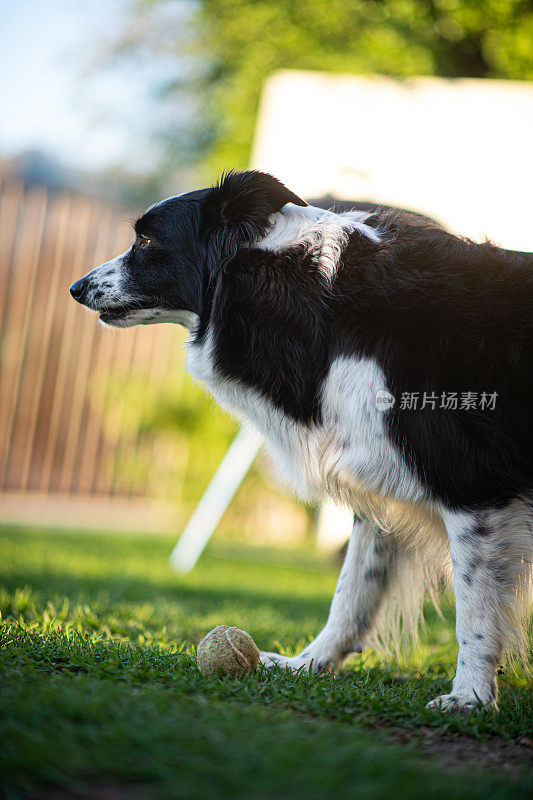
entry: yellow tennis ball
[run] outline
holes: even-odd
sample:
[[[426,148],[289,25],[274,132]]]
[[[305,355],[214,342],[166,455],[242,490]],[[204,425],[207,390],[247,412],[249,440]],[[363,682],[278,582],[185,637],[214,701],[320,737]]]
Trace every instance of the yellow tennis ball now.
[[[246,632],[235,627],[229,627],[225,625],[221,625],[209,632],[201,641],[197,650],[197,661],[200,671],[204,674],[216,674],[223,672],[233,675],[253,671],[259,663],[259,651],[252,637]]]

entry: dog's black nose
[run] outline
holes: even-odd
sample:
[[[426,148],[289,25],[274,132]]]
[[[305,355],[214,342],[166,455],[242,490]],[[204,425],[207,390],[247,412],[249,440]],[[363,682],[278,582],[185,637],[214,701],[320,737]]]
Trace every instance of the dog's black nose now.
[[[70,288],[70,292],[72,296],[76,301],[81,302],[85,294],[87,286],[87,281],[83,278],[72,284]]]

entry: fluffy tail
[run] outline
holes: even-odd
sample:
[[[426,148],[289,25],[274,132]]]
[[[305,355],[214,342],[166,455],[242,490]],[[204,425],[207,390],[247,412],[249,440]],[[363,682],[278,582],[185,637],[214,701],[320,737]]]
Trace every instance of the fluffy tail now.
[[[497,639],[501,642],[505,653],[515,665],[520,663],[528,674],[530,654],[530,638],[533,630],[531,614],[533,605],[533,514],[531,506],[521,500],[516,500],[502,510],[487,512],[483,515],[483,525],[493,533],[480,542],[480,555],[489,567],[494,595],[490,605]],[[400,652],[418,644],[420,626],[423,621],[423,604],[427,595],[431,598],[437,611],[441,615],[438,598],[443,589],[450,588],[453,584],[449,546],[444,532],[418,526],[416,535],[411,528],[408,535],[400,536],[391,570],[391,578],[372,633],[366,643],[386,654],[399,656]]]
[[[386,594],[383,600],[371,636],[366,642],[376,650],[389,656],[395,655],[398,660],[402,654],[418,645],[420,628],[424,625],[423,607],[426,597],[430,598],[439,616],[443,617],[439,602],[439,596],[443,590],[451,586],[451,565],[449,553],[446,543],[433,541],[432,545],[423,549],[405,548],[400,545],[396,550]]]

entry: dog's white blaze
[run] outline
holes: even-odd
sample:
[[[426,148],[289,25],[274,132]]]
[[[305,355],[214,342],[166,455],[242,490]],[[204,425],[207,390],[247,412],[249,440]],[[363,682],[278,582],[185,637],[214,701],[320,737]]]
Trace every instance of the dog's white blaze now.
[[[380,242],[380,237],[372,227],[364,224],[364,220],[370,216],[368,212],[352,211],[339,214],[312,206],[302,207],[289,203],[271,217],[272,226],[266,236],[254,243],[255,248],[278,253],[292,246],[301,245],[317,253],[318,266],[325,277],[331,279],[336,272],[342,252],[348,241],[348,234],[352,231],[358,230],[374,242]]]
[[[96,277],[97,277],[103,281],[105,280],[111,283],[113,289],[118,289],[120,285],[124,260],[129,251],[129,250],[102,264],[93,271]]]
[[[121,289],[122,283],[122,270],[124,258],[129,251],[128,250],[111,260],[104,263],[92,270],[86,277],[90,282],[87,297],[87,301],[95,306],[101,307],[125,304],[129,298]],[[101,293],[102,296],[96,301],[95,293]]]

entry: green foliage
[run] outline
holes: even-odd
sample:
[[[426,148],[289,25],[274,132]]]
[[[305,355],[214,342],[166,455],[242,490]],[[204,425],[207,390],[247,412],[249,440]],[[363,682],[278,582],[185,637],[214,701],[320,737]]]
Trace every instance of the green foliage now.
[[[530,0],[326,0],[198,0],[190,9],[187,25],[183,19],[183,8],[175,10],[180,23],[176,25],[175,54],[182,58],[180,78],[169,83],[167,97],[194,97],[198,106],[198,113],[191,116],[174,141],[174,157],[185,152],[193,162],[206,155],[206,171],[211,179],[226,167],[247,167],[259,100],[265,79],[274,71],[281,69],[300,69],[355,73],[374,73],[391,76],[434,75],[453,77],[485,77],[527,79],[533,78],[533,10]],[[172,19],[172,7],[169,0],[140,0],[145,26],[151,10],[157,12],[162,5]]]
[[[285,552],[238,548],[239,561],[228,557],[229,551],[213,546],[192,574],[178,577],[170,568],[167,559],[173,543],[168,537],[77,534],[5,529],[0,534],[0,776],[14,797],[46,784],[83,788],[97,797],[99,783],[113,780],[133,798],[313,797],[402,798],[514,798],[529,797],[533,787],[530,772],[514,778],[450,772],[429,756],[417,756],[417,746],[431,731],[487,740],[497,737],[509,740],[532,735],[533,701],[525,681],[507,673],[501,678],[502,713],[484,712],[476,716],[456,717],[425,710],[425,703],[449,685],[456,651],[450,609],[447,624],[430,612],[428,630],[420,650],[404,666],[366,654],[350,662],[336,677],[274,674],[263,671],[236,679],[201,676],[195,665],[195,645],[207,630],[222,622],[247,629],[262,648],[286,647],[292,653],[318,631],[326,616],[336,571],[311,552]],[[383,743],[390,726],[410,732],[410,743],[402,748]]]
[[[203,388],[185,376],[183,365],[178,363],[164,376],[150,378],[134,369],[125,376],[118,374],[112,377],[109,382],[105,421],[106,428],[111,432],[120,426],[127,441],[117,467],[126,484],[134,480],[140,491],[145,489],[150,496],[158,497],[176,502],[184,522],[195,507],[236,432],[236,423],[216,405]],[[94,395],[98,397],[98,379],[96,379]]]
[[[148,377],[139,369],[125,375],[117,374],[109,378],[104,409],[104,421],[111,438],[115,430],[122,430],[120,455],[114,457],[118,489],[132,487],[137,493],[164,500],[174,505],[176,529],[182,527],[191,516],[226,452],[238,428],[237,423],[214,402],[205,389],[185,375],[182,364],[175,364],[167,374]],[[269,469],[261,469],[261,456],[258,465],[254,464],[242,483],[217,529],[217,535],[235,536],[238,531],[248,537],[261,536],[264,541],[286,539],[288,543],[305,538],[311,530],[312,511],[301,506],[268,478]],[[93,403],[101,402],[100,379],[95,375],[92,395]]]

